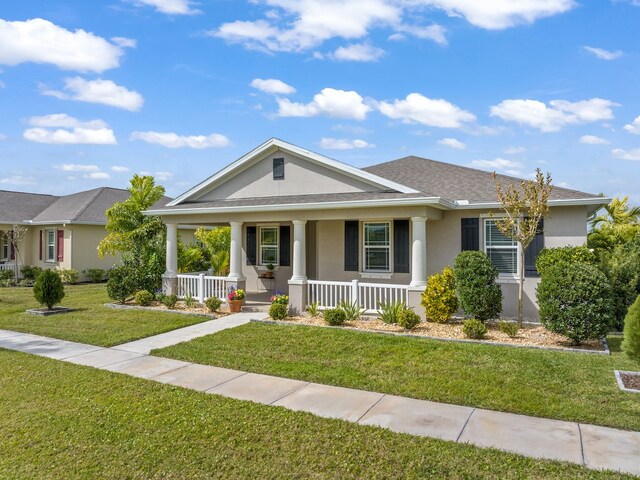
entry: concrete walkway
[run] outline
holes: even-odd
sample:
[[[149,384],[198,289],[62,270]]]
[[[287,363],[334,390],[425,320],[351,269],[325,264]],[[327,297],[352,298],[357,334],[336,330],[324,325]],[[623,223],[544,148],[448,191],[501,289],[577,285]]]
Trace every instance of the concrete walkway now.
[[[105,348],[16,332],[0,330],[0,347],[143,378],[213,394],[312,413],[322,417],[336,418],[365,425],[376,425],[398,432],[471,444],[481,447],[491,447],[531,457],[572,462],[594,469],[611,469],[640,476],[640,433],[586,424],[533,417],[413,399],[378,393],[324,385],[191,363],[146,355],[140,351],[167,345],[166,334],[147,339],[163,337],[165,343],[147,344],[143,347],[126,350],[121,347]]]

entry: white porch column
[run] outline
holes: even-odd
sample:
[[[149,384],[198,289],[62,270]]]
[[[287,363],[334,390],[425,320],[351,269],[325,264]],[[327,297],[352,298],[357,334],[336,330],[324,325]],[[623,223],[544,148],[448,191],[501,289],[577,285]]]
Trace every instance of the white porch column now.
[[[427,267],[426,234],[426,227],[427,217],[412,217],[412,252],[411,281],[410,286],[424,288],[427,283]]]
[[[242,273],[242,222],[230,222],[231,230],[230,257],[230,267],[228,279],[232,281],[244,281],[245,279]]]
[[[166,249],[166,270],[162,277],[163,292],[168,295],[177,294],[177,275],[178,271],[177,250],[177,224],[166,223],[167,230]]]
[[[298,281],[303,281],[307,280],[306,271],[306,247],[305,243],[306,235],[306,220],[293,220],[293,274],[291,280]]]

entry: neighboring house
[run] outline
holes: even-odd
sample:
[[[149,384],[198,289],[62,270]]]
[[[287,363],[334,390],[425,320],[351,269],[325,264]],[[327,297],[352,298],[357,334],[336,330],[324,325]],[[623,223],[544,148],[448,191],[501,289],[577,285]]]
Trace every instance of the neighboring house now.
[[[93,268],[109,269],[118,261],[118,257],[106,256],[101,260],[97,255],[98,243],[107,235],[105,211],[117,202],[124,202],[130,195],[127,190],[105,187],[64,196],[58,196],[8,191],[0,191],[0,262],[0,269],[19,269],[24,265],[32,265],[46,268],[83,270]],[[27,229],[26,234],[17,244],[17,251],[13,248],[10,239],[15,224]],[[171,199],[166,198],[161,204],[164,204]]]
[[[178,225],[231,225],[232,236],[230,273],[221,285],[245,288],[250,292],[266,288],[288,292],[293,311],[301,311],[308,303],[317,302],[323,307],[331,307],[341,300],[357,300],[363,308],[374,312],[381,302],[401,298],[423,315],[419,296],[424,290],[428,276],[451,264],[461,250],[481,250],[486,252],[499,270],[504,296],[504,315],[515,316],[517,309],[517,245],[500,233],[489,213],[500,215],[492,173],[416,157],[409,157],[361,169],[344,164],[277,139],[271,139],[161,208],[146,213],[162,216],[168,228],[167,265],[164,281],[165,291],[183,294],[189,284],[189,294],[207,296],[201,292],[194,292],[194,278],[177,277],[175,241]],[[588,217],[610,200],[597,195],[556,187],[550,197],[550,215],[545,219],[540,233],[526,253],[525,316],[536,317],[535,293],[536,279],[535,257],[542,248],[584,244],[586,238]],[[273,285],[263,279],[268,263],[275,266]],[[499,175],[503,186],[519,182],[516,178]]]

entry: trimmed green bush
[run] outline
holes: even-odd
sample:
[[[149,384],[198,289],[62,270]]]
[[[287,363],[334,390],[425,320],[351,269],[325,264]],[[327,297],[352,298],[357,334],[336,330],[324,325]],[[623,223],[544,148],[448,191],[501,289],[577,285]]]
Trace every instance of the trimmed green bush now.
[[[397,324],[400,313],[406,309],[406,304],[402,301],[395,301],[393,302],[381,302],[379,305],[378,313],[380,320],[387,324]]]
[[[466,314],[484,322],[490,319],[497,318],[502,310],[502,291],[496,282],[498,271],[484,252],[476,251],[464,251],[457,256],[454,263],[454,278],[457,297],[460,305]]]
[[[504,333],[510,337],[516,337],[519,330],[518,322],[512,322],[501,320],[498,325],[498,330]]]
[[[346,320],[346,316],[344,311],[338,308],[331,308],[333,309],[328,309],[324,311],[323,316],[324,320],[330,325],[335,326],[343,325]]]
[[[123,265],[112,267],[109,273],[109,279],[106,285],[108,295],[111,299],[119,301],[122,304],[137,291],[135,279],[135,273],[131,267]]]
[[[613,308],[611,300],[611,287],[605,275],[596,267],[588,264],[580,263],[561,263],[552,267],[544,273],[536,290],[537,299],[540,311],[540,320],[545,327],[556,333],[564,335],[577,344],[587,339],[597,339],[609,333],[613,318]]]
[[[25,280],[35,282],[37,278],[43,271],[41,267],[29,265],[25,265],[21,267],[22,279]]]
[[[417,313],[410,309],[407,308],[400,312],[397,320],[397,324],[406,330],[410,330],[417,326],[421,321],[420,317]]]
[[[463,332],[466,337],[473,339],[483,339],[487,332],[487,328],[485,324],[481,321],[477,319],[469,319],[464,321],[463,326]]]
[[[456,296],[454,276],[453,270],[448,266],[443,269],[442,273],[433,275],[428,278],[427,286],[423,294],[421,303],[425,308],[426,316],[427,320],[439,323],[445,323],[449,321],[458,308],[458,300]]]
[[[35,299],[41,304],[46,306],[50,310],[57,304],[59,304],[65,295],[63,283],[58,273],[52,270],[45,270],[37,277],[33,290]]]
[[[169,309],[173,309],[177,303],[178,300],[177,295],[173,294],[171,295],[166,295],[162,298],[161,303],[167,307]]]
[[[205,300],[205,304],[208,310],[213,313],[217,311],[220,307],[222,303],[222,302],[219,298],[215,297],[211,297]]]
[[[87,269],[83,271],[84,275],[85,275],[89,278],[92,283],[99,283],[104,279],[105,275],[105,270],[97,268],[92,268],[94,269]]]
[[[14,272],[11,270],[0,270],[0,281],[3,281],[7,280],[13,282],[14,276]]]
[[[287,318],[288,314],[288,304],[274,303],[270,307],[269,312],[269,316],[274,320],[283,320]]]
[[[154,295],[151,293],[145,290],[140,290],[142,291],[138,291],[135,295],[135,301],[138,305],[143,306],[149,306],[152,302],[154,299]]]
[[[541,276],[549,269],[555,265],[562,263],[566,264],[579,263],[585,263],[593,265],[597,264],[597,259],[594,253],[586,246],[565,246],[567,247],[545,248],[538,254],[536,261],[536,269]]]
[[[630,308],[625,318],[624,325],[624,339],[622,343],[622,349],[628,357],[637,361],[640,362],[640,294]]]
[[[60,269],[59,272],[61,279],[64,284],[74,285],[78,283],[79,277],[78,271],[74,269]]]

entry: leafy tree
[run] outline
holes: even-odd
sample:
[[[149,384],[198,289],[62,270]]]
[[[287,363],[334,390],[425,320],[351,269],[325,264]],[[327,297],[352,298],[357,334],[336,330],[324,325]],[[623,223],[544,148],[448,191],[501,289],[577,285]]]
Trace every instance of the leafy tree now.
[[[205,259],[209,261],[214,274],[219,275],[227,275],[229,270],[231,235],[230,227],[218,227],[210,230],[199,228],[195,233],[195,237],[203,246],[205,253]]]
[[[197,245],[186,245],[179,240],[177,247],[178,270],[180,273],[197,272],[207,270],[209,265],[205,258],[205,255],[202,248]]]
[[[120,252],[122,256],[122,262],[136,272],[136,290],[143,290],[154,291],[161,285],[161,276],[164,271],[166,254],[166,228],[159,216],[146,216],[143,212],[151,207],[163,197],[165,192],[163,187],[155,184],[155,179],[151,176],[134,175],[130,182],[129,191],[131,195],[126,201],[116,203],[106,211],[108,235],[100,243],[98,247],[98,254],[100,258]]]
[[[524,275],[525,251],[537,234],[540,222],[549,213],[548,200],[553,187],[551,183],[552,179],[548,172],[545,177],[540,169],[536,169],[536,175],[534,180],[521,180],[519,189],[513,184],[509,184],[505,191],[502,187],[494,171],[494,179],[496,184],[497,198],[506,217],[496,218],[496,226],[500,232],[517,242],[519,247],[518,290],[518,326],[522,327],[523,317],[523,297],[525,276]]]
[[[589,248],[593,249],[599,256],[606,252],[611,252],[616,246],[629,242],[640,230],[640,207],[632,207],[628,205],[628,196],[621,199],[615,197],[608,205],[604,207],[605,213],[594,217],[590,224],[591,230],[588,236],[587,244]]]

